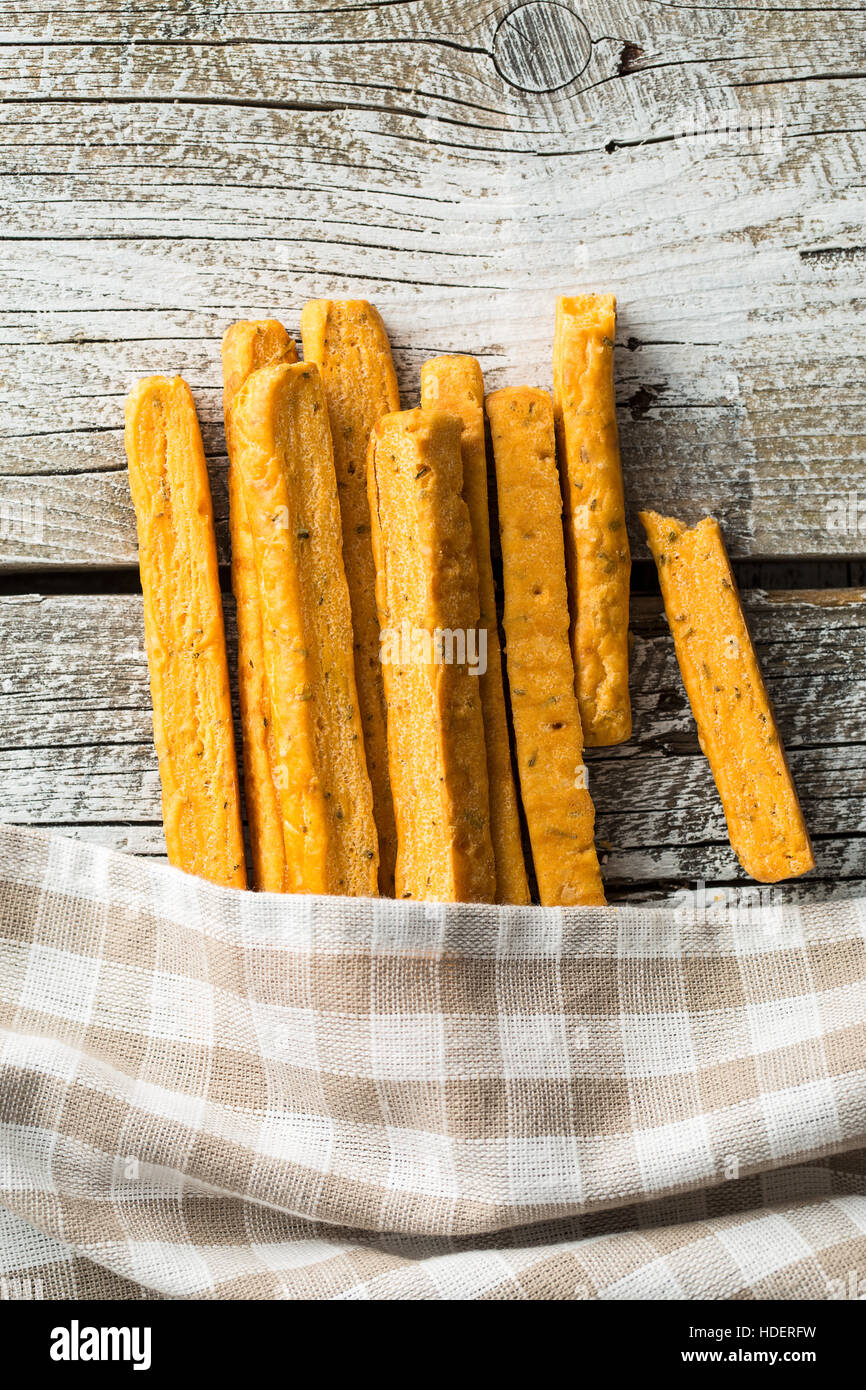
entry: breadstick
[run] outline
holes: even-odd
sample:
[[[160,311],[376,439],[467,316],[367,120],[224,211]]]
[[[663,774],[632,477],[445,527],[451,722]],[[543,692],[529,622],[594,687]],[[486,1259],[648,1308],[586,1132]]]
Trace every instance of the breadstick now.
[[[736,585],[718,523],[709,516],[688,530],[681,521],[649,511],[640,514],[658,570],[665,607],[683,680],[698,730],[700,745],[709,762],[723,806],[732,848],[745,871],[758,881],[770,883],[800,875],[815,867],[809,837],[770,703],[739,600]]]
[[[486,668],[479,678],[485,730],[490,806],[490,827],[496,865],[496,902],[527,904],[530,899],[522,845],[517,796],[512,769],[491,558],[487,469],[484,430],[484,386],[480,366],[474,357],[445,355],[424,363],[421,372],[421,400],[423,408],[440,409],[459,418],[462,426],[461,449],[463,472],[463,495],[469,510],[478,567],[480,627],[486,635]]]
[[[487,397],[496,472],[505,601],[506,654],[521,792],[542,905],[602,905],[605,900],[594,842],[594,814],[583,758],[583,740],[569,639],[569,619],[562,526],[562,503],[556,469],[553,415],[550,397],[542,390],[520,387],[500,390]]]
[[[125,437],[131,491],[137,519],[146,644],[153,708],[154,736],[161,778],[163,819],[169,863],[223,886],[246,887],[246,878],[231,704],[210,489],[198,421],[189,387],[181,378],[152,377],[139,382],[127,400]]]
[[[477,572],[469,513],[463,498],[459,420],[443,413],[415,410],[386,416],[373,428],[368,455],[368,478],[385,693],[390,771],[397,830],[396,891],[397,897],[444,901],[494,901],[496,890],[495,864],[490,834],[486,752],[479,685],[472,658],[477,656],[479,609]]]
[[[572,608],[572,645],[584,739],[588,746],[613,745],[631,737],[631,711],[628,684],[628,630],[630,566],[614,396],[613,359],[615,328],[615,299],[613,295],[587,295],[557,300],[554,352],[554,404],[560,465],[566,502],[566,552]]]
[[[372,552],[366,478],[366,457],[370,432],[380,416],[399,410],[398,388],[386,331],[376,308],[365,301],[308,301],[300,316],[304,358],[319,366],[329,411],[343,529],[343,557],[350,598],[355,642],[355,675],[380,848],[380,892],[393,896],[396,849],[396,830],[388,767],[385,697],[379,651],[379,629],[375,596],[375,570]]]
[[[244,789],[252,852],[255,887],[262,891],[287,892],[288,878],[278,790],[274,779],[276,758],[265,676],[258,584],[252,543],[235,456],[232,407],[236,396],[254,370],[275,363],[297,361],[297,351],[285,328],[275,320],[235,322],[225,333],[222,345],[225,429],[229,459],[228,489],[232,563],[232,585],[235,597],[238,640],[238,674],[243,747]]]
[[[267,697],[273,729],[274,781],[279,795],[288,891],[376,896],[378,851],[353,667],[351,614],[341,552],[340,518],[327,413],[320,377],[315,365],[279,363],[254,371],[236,397],[232,408],[235,457],[253,545],[258,582]]]

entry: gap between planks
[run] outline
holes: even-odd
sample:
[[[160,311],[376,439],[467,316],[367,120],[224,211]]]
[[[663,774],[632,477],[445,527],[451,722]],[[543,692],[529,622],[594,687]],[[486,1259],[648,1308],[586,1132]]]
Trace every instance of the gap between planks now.
[[[0,676],[0,819],[57,829],[134,853],[162,854],[159,779],[151,739],[151,714],[139,595],[99,594],[10,595],[0,598],[0,644],[16,656]],[[866,592],[818,590],[809,592],[745,593],[744,604],[815,842],[818,866],[812,877],[768,891],[772,901],[823,899],[831,888],[849,895],[866,877],[866,747],[861,715],[866,701]],[[632,688],[636,738],[616,749],[589,751],[587,759],[605,875],[612,898],[668,898],[702,883],[747,887],[726,840],[723,818],[707,764],[700,753],[659,599],[648,596],[633,599]],[[235,643],[232,604],[226,601],[229,652]]]

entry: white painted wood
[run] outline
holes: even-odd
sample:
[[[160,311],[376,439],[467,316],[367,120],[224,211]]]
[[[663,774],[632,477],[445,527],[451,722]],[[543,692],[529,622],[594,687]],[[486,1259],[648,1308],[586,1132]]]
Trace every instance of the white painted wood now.
[[[122,447],[122,399],[139,375],[182,371],[196,393],[211,470],[222,559],[227,559],[218,340],[233,318],[276,314],[295,332],[302,302],[318,295],[363,295],[379,303],[390,330],[405,403],[415,403],[420,362],[441,351],[471,351],[482,360],[489,388],[524,381],[549,385],[554,299],[564,290],[614,289],[620,302],[615,372],[634,553],[646,555],[633,515],[640,506],[720,518],[733,556],[760,558],[866,555],[866,354],[862,322],[866,130],[866,11],[796,3],[688,5],[609,0],[516,6],[491,0],[343,4],[343,0],[251,0],[159,6],[92,0],[51,10],[40,0],[0,4],[0,570],[42,569],[134,566],[137,550]],[[163,851],[138,598],[112,595],[0,600],[0,817],[52,827],[147,856]],[[799,898],[866,889],[863,712],[866,689],[862,598],[750,595],[749,612],[818,851],[818,878],[773,892]],[[635,604],[635,743],[591,755],[591,779],[613,892],[654,898],[701,879],[740,884],[657,604]]]
[[[636,554],[646,554],[632,517],[639,506],[719,515],[734,556],[866,554],[866,364],[862,320],[866,15],[856,9],[591,3],[573,5],[593,41],[585,71],[554,93],[521,90],[497,71],[493,39],[507,9],[493,0],[345,6],[310,0],[286,8],[231,2],[155,9],[97,3],[50,14],[38,3],[0,5],[0,200],[0,567],[113,566],[135,563],[134,526],[123,474],[122,401],[134,379],[152,371],[183,371],[195,389],[222,508],[218,341],[235,317],[275,313],[293,330],[308,296],[359,294],[375,299],[387,318],[407,404],[416,399],[419,362],[438,351],[471,351],[481,357],[490,387],[527,380],[549,385],[553,300],[563,289],[613,288],[620,299],[617,369],[624,462]],[[541,42],[537,73],[555,76],[569,55]],[[511,76],[531,84],[531,47]],[[42,506],[42,533],[26,525],[34,505]]]
[[[150,708],[139,596],[52,596],[24,595],[0,600],[0,649],[15,654],[0,678],[0,820],[48,826],[140,854],[162,853],[158,775],[151,743]],[[616,892],[673,891],[671,886],[700,880],[739,883],[744,879],[726,842],[723,818],[706,763],[700,753],[663,614],[656,600],[635,601],[632,676],[635,725],[634,740],[618,749],[590,751],[588,761],[607,881]],[[818,880],[866,881],[866,746],[861,719],[866,693],[866,591],[825,591],[802,595],[745,595],[745,605],[816,847]],[[234,647],[233,621],[228,604],[229,643]]]
[[[568,6],[548,0],[529,0],[510,11],[500,21],[493,36],[491,53],[497,72],[506,82],[522,91],[536,93],[556,92],[579,79],[587,68],[593,51],[592,38],[582,18]]]

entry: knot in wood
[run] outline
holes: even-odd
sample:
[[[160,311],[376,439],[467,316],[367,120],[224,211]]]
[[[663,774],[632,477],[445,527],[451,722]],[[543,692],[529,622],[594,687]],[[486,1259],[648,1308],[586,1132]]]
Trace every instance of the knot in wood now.
[[[492,54],[497,71],[504,80],[520,90],[536,93],[551,92],[563,87],[579,76],[588,64],[592,49],[592,40],[584,21],[570,7],[555,0],[530,0],[510,12],[500,23],[494,36]]]

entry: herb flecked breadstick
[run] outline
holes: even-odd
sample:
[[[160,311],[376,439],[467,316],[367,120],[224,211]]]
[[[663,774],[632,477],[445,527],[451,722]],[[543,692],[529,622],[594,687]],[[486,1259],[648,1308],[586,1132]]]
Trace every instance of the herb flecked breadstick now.
[[[355,673],[380,849],[380,891],[385,895],[393,895],[396,851],[396,832],[388,766],[385,699],[379,651],[379,632],[366,479],[366,456],[371,429],[381,416],[399,410],[399,394],[387,334],[377,310],[365,301],[316,300],[306,303],[301,315],[301,331],[305,359],[315,363],[320,370],[329,412],[343,531],[343,557],[351,604],[355,645]]]
[[[462,493],[459,420],[443,413],[417,410],[385,416],[374,428],[368,451],[368,480],[387,714],[390,771],[397,830],[396,896],[439,901],[495,901],[495,865],[490,834],[486,755],[479,683],[471,668],[479,618],[478,583],[470,518]]]
[[[520,785],[542,905],[602,905],[605,900],[594,841],[594,810],[587,784],[580,716],[574,685],[574,667],[569,642],[569,619],[562,526],[562,504],[556,468],[553,416],[550,398],[544,391],[522,387],[499,390],[487,398],[496,472],[505,602],[506,653]]]
[[[238,645],[238,671],[243,750],[245,800],[249,825],[255,886],[262,891],[287,892],[288,876],[278,790],[275,780],[275,750],[265,676],[258,583],[253,548],[235,456],[232,409],[236,395],[253,372],[269,364],[297,361],[296,347],[283,326],[274,320],[236,322],[227,329],[222,342],[225,429],[229,460],[228,487],[232,566],[232,585],[236,602]]]
[[[566,550],[573,616],[572,641],[578,696],[585,742],[589,746],[613,745],[631,737],[631,710],[628,685],[628,630],[630,566],[614,396],[613,363],[615,328],[615,299],[613,295],[587,295],[557,300],[554,348],[554,404],[558,447],[566,504]]]
[[[674,640],[678,662],[697,727],[701,747],[709,762],[725,813],[731,845],[744,870],[757,880],[769,883],[800,875],[815,867],[809,837],[740,602],[718,522],[708,517],[689,530],[680,521],[648,511],[640,514],[657,567],[668,621]]]
[[[127,400],[125,437],[131,491],[137,519],[146,644],[153,708],[154,735],[160,770],[164,827],[169,862],[183,870],[222,885],[244,888],[246,881],[231,703],[210,489],[198,421],[189,387],[181,378],[152,377],[139,382]]]
[[[530,899],[522,845],[517,795],[513,777],[491,559],[487,469],[484,430],[484,383],[479,363],[472,356],[447,355],[426,362],[421,369],[421,407],[440,410],[457,417],[462,424],[461,449],[463,472],[463,495],[469,510],[477,558],[481,630],[486,631],[486,668],[479,678],[485,729],[490,806],[491,835],[496,865],[496,902],[527,904]]]
[[[263,368],[252,374],[234,399],[232,432],[235,455],[255,555],[268,702],[273,729],[274,779],[279,795],[289,891],[376,896],[378,853],[353,666],[351,612],[341,553],[341,530],[329,426],[320,377],[314,364],[283,364]]]

